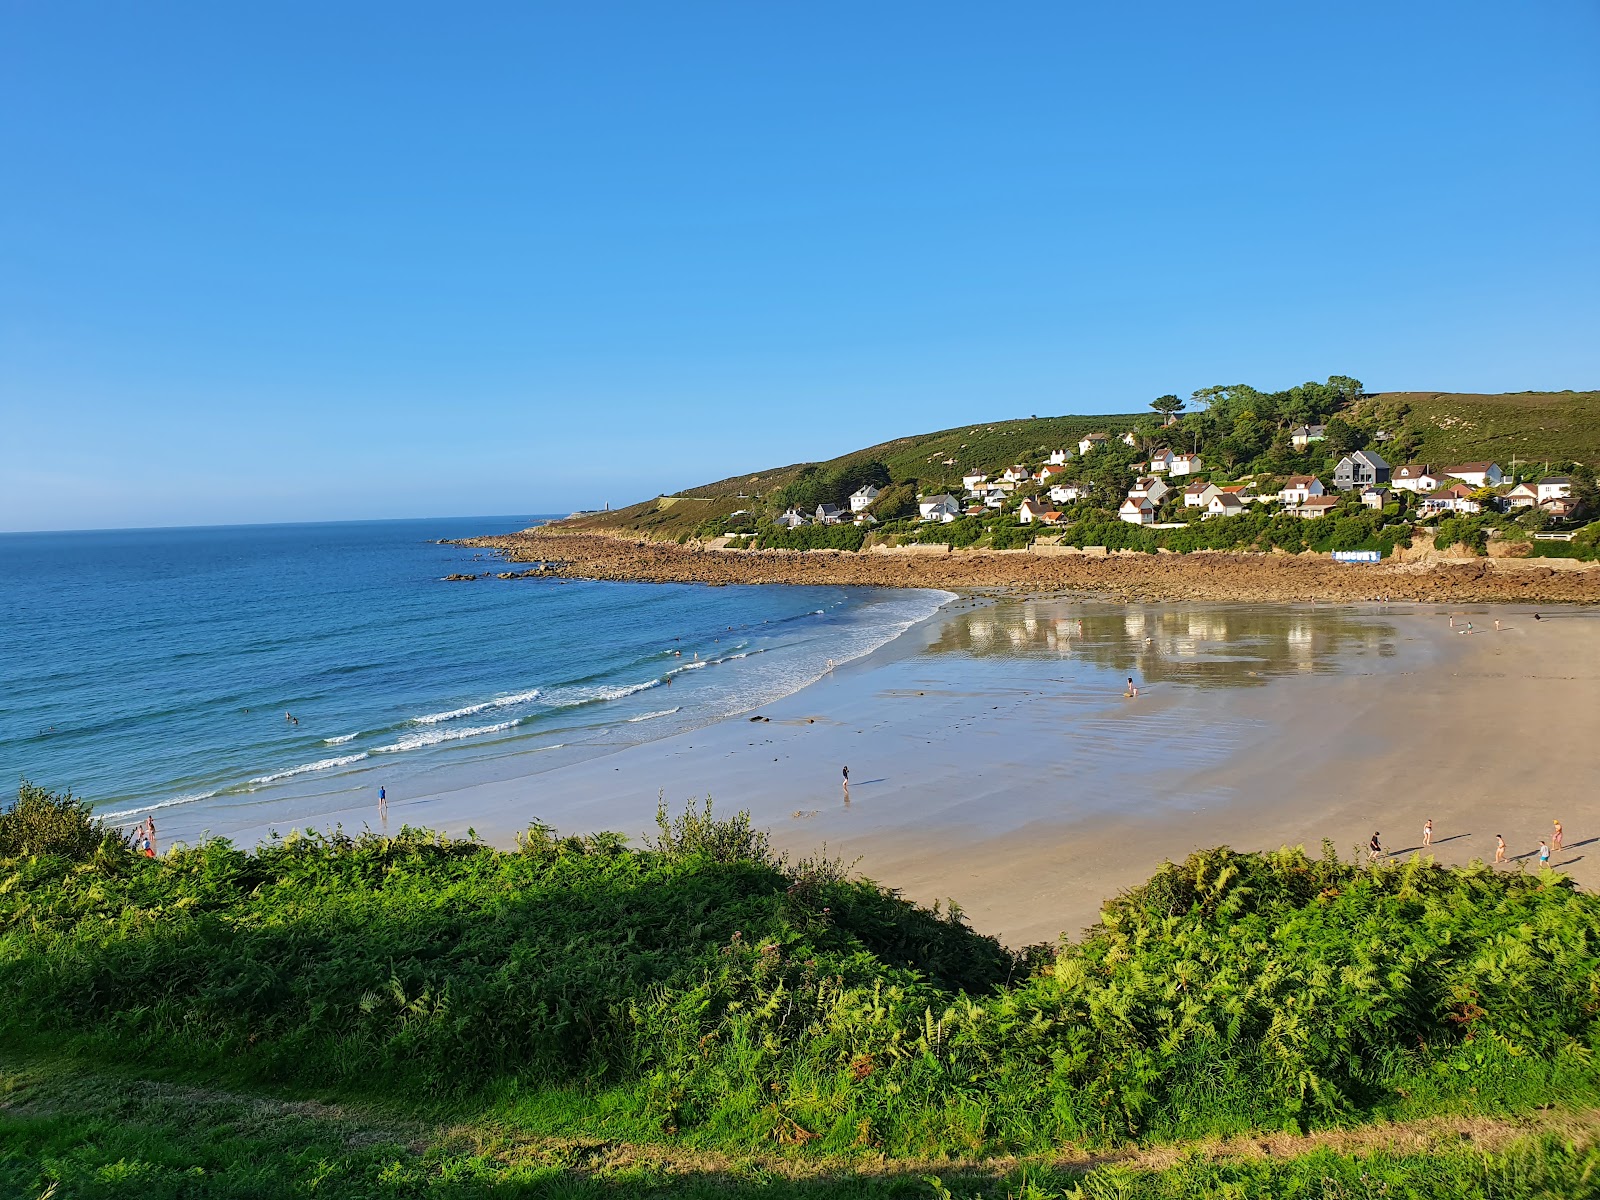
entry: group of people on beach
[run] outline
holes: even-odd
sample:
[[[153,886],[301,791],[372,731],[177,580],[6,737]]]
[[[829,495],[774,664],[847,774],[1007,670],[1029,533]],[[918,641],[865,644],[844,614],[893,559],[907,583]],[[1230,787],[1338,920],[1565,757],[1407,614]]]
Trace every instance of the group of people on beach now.
[[[1564,832],[1561,822],[1557,818],[1553,823],[1553,830],[1549,840],[1539,839],[1537,857],[1541,867],[1549,866],[1551,855],[1562,851]],[[1369,862],[1375,863],[1387,856],[1381,844],[1381,834],[1376,830],[1369,841],[1368,848]],[[1493,863],[1504,864],[1507,860],[1507,844],[1502,834],[1496,833],[1496,846]],[[1421,849],[1429,849],[1433,842],[1433,823],[1431,819],[1426,820],[1422,830]]]
[[[147,815],[144,821],[139,824],[132,835],[132,842],[136,851],[147,857],[152,858],[156,856],[156,826],[153,815]]]

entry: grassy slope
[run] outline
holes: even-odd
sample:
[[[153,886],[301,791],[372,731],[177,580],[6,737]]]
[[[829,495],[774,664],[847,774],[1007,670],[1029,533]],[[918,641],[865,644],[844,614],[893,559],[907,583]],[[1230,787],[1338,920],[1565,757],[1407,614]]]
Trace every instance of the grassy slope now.
[[[887,464],[893,478],[926,480],[930,486],[959,488],[962,473],[973,468],[994,472],[1020,460],[1037,461],[1054,449],[1073,448],[1084,434],[1097,431],[1118,434],[1149,416],[1121,415],[1030,418],[973,425],[897,439],[842,455],[818,465],[828,469],[875,459]],[[793,479],[804,464],[794,464],[737,476],[684,490],[674,496],[646,501],[614,512],[570,521],[572,528],[626,530],[659,538],[676,537],[702,521],[756,505],[750,499],[756,492],[765,495]],[[955,466],[945,466],[945,459],[955,459]]]
[[[1458,394],[1431,392],[1401,392],[1380,394],[1362,402],[1357,411],[1380,415],[1403,403],[1412,408],[1407,423],[1422,434],[1422,445],[1415,459],[1442,465],[1490,459],[1509,469],[1513,453],[1522,462],[1535,461],[1600,463],[1600,391],[1568,393]]]
[[[1600,392],[1523,393],[1490,395],[1425,392],[1378,393],[1359,404],[1357,415],[1381,423],[1403,402],[1412,408],[1407,423],[1423,435],[1419,459],[1441,463],[1496,458],[1508,467],[1513,452],[1522,460],[1600,462]],[[1102,416],[1066,416],[1023,419],[967,426],[903,438],[846,454],[818,465],[828,469],[856,461],[882,459],[895,479],[916,478],[935,486],[959,486],[961,473],[973,469],[995,472],[1018,460],[1039,461],[1049,450],[1070,446],[1088,431],[1117,433],[1154,419],[1152,413]],[[621,530],[673,539],[705,520],[755,506],[750,497],[759,492],[764,495],[794,478],[802,463],[737,476],[571,523],[576,528]]]
[[[45,1057],[0,1062],[0,1196],[74,1200],[91,1197],[148,1200],[286,1200],[307,1196],[455,1200],[554,1195],[584,1200],[653,1195],[680,1200],[887,1200],[891,1197],[1109,1197],[1183,1200],[1217,1196],[1406,1196],[1464,1200],[1581,1195],[1600,1169],[1596,1112],[1543,1113],[1528,1121],[1425,1122],[1324,1136],[1254,1139],[1072,1160],[875,1162],[679,1154],[591,1140],[529,1140],[488,1124],[437,1125],[361,1110],[184,1086]]]
[[[518,1139],[643,1147],[677,1161],[767,1155],[815,1164],[1054,1154],[1063,1146],[1107,1147],[1468,1113],[1501,1120],[1558,1099],[1575,1106],[1599,1104],[1600,899],[1573,891],[1559,877],[1405,864],[1371,870],[1299,854],[1199,854],[1107,907],[1104,926],[1050,960],[1019,961],[962,925],[825,866],[775,863],[746,824],[688,814],[655,851],[626,850],[615,836],[556,840],[538,830],[513,854],[415,834],[389,839],[301,839],[246,855],[219,843],[149,861],[109,846],[42,854],[38,840],[0,862],[0,1051],[5,1061],[70,1059],[212,1089],[363,1102],[388,1111],[390,1125],[456,1125]],[[325,1127],[308,1128],[299,1157],[234,1115],[208,1131],[207,1121],[123,1113],[106,1101],[9,1116],[0,1126],[14,1178],[46,1151],[81,1173],[130,1157],[145,1136],[167,1172],[210,1155],[219,1171],[279,1154],[284,1175],[421,1173],[412,1192],[506,1167],[469,1146],[394,1155],[404,1129],[340,1143]],[[1443,1172],[1482,1170],[1482,1161],[1446,1157]]]

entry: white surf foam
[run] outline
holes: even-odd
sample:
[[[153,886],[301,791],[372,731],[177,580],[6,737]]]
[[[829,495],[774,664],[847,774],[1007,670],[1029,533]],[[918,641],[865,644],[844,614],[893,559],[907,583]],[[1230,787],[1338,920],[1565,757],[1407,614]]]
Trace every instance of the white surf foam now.
[[[487,711],[496,708],[526,703],[541,696],[541,689],[532,689],[527,691],[497,698],[447,711],[420,716],[412,718],[410,723],[421,725],[437,724]]]
[[[323,739],[325,745],[333,746],[345,744],[360,736],[360,731],[347,734]]]
[[[509,729],[521,723],[519,718],[486,726],[432,730],[407,735],[391,744],[374,748],[373,753],[391,753],[408,751],[446,742],[487,735]]]
[[[681,711],[681,706],[668,709],[642,714],[634,717],[628,718],[628,723],[636,723],[645,721],[674,714]]]
[[[195,802],[214,797],[218,794],[215,790],[199,793],[182,795],[164,801],[142,806],[100,814],[105,820],[112,821],[147,813],[171,807]]]
[[[368,752],[362,752],[357,754],[328,758],[282,771],[272,773],[249,780],[250,785],[264,785],[304,774],[319,772],[351,764],[367,758]]]
[[[565,708],[620,699],[659,686],[663,680],[658,678],[631,685],[617,685],[575,689],[553,693],[548,705],[553,708]],[[701,666],[706,664],[700,663],[692,665]]]

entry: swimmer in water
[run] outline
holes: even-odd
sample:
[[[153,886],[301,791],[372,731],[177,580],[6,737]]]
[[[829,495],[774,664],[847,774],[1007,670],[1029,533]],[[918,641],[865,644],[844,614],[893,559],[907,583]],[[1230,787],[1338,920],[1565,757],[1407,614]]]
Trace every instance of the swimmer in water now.
[[[1130,676],[1127,681],[1127,686],[1125,692],[1125,696],[1129,698],[1136,698],[1138,695],[1138,687]]]

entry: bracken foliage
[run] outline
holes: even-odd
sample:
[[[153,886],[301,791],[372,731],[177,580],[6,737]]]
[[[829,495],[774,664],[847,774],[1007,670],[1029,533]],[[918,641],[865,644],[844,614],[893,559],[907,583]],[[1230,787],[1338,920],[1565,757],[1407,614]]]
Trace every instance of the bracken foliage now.
[[[1600,1009],[1600,903],[1556,877],[1412,863],[1370,869],[1300,852],[1197,854],[1112,902],[1082,941],[1019,957],[967,928],[958,908],[925,910],[828,862],[785,863],[743,816],[722,823],[706,806],[669,820],[650,849],[630,850],[614,835],[567,839],[535,826],[512,853],[407,829],[395,837],[289,836],[247,854],[219,841],[152,860],[9,856],[0,865],[0,1043],[66,1045],[104,1059],[154,1055],[197,1075],[435,1100],[491,1100],[552,1131],[676,1139],[699,1145],[930,1154],[1044,1150],[1061,1143],[1185,1137],[1451,1110],[1499,1111],[1598,1093],[1592,1058]]]

